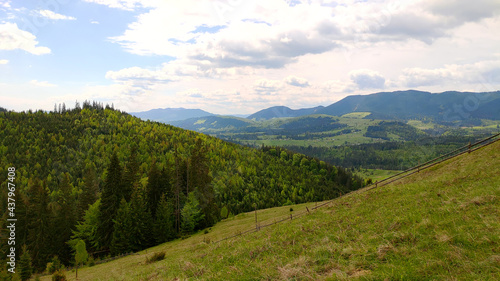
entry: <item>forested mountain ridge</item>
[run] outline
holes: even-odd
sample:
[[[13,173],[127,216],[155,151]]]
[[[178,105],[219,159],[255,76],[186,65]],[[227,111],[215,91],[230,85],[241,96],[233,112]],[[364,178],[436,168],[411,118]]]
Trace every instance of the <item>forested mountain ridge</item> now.
[[[17,232],[17,256],[21,256],[21,246],[26,244],[36,270],[42,270],[56,255],[65,265],[70,263],[71,253],[68,241],[72,238],[85,240],[88,251],[116,254],[139,250],[213,224],[222,217],[250,210],[331,198],[362,186],[363,181],[346,170],[329,165],[324,162],[279,148],[265,147],[259,150],[237,145],[198,133],[155,122],[143,121],[130,115],[96,104],[84,103],[83,108],[53,112],[0,112],[0,205],[4,219],[7,214],[7,170],[10,166],[15,168]],[[2,236],[6,236],[4,224]]]
[[[210,116],[215,115],[209,112],[199,109],[172,108],[160,108],[158,109],[152,109],[147,111],[141,112],[131,112],[130,114],[134,116],[138,117],[144,120],[148,120],[168,123],[174,121],[182,120],[199,117]]]

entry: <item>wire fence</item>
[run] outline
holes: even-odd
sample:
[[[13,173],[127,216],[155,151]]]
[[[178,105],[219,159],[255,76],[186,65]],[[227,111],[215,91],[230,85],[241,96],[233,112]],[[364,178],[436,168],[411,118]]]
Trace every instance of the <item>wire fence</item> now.
[[[307,214],[312,211],[327,205],[339,199],[352,194],[365,192],[376,188],[381,187],[420,172],[443,162],[459,156],[466,153],[470,153],[500,140],[500,133],[499,133],[479,141],[466,145],[455,150],[416,166],[374,183],[363,188],[345,194],[330,200],[324,202],[311,208],[311,211],[306,205],[306,210],[302,212],[294,214],[291,213],[290,216],[284,217],[271,223],[261,225],[257,221],[255,228],[250,229],[243,232],[238,232],[238,233],[213,242],[214,243],[219,243],[223,241],[250,233],[257,232],[262,228],[270,226],[297,218]]]

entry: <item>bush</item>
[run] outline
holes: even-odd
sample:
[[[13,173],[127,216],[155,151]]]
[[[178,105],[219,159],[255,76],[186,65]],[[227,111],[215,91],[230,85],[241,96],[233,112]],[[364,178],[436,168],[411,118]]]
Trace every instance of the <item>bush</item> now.
[[[47,267],[46,269],[49,274],[52,274],[61,268],[61,264],[59,259],[58,256],[54,256],[51,261],[52,262],[47,263]]]
[[[96,263],[95,259],[91,256],[90,256],[87,261],[87,265],[90,267],[95,265]]]
[[[57,270],[52,276],[52,281],[66,281],[67,279],[66,280],[66,276],[63,271]]]
[[[165,252],[156,252],[158,253],[154,253],[150,258],[146,258],[146,262],[147,264],[163,260],[165,257]]]

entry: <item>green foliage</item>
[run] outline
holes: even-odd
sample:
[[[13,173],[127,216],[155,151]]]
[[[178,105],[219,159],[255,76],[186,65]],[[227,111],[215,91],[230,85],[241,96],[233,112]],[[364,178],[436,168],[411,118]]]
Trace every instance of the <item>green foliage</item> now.
[[[59,256],[54,256],[51,261],[52,262],[47,263],[47,267],[46,269],[49,274],[53,274],[56,271],[60,269],[61,269],[62,266],[59,258],[57,257]]]
[[[182,223],[181,224],[182,231],[185,233],[191,233],[195,228],[198,222],[204,218],[204,215],[201,210],[197,199],[195,196],[194,192],[189,192],[186,203],[182,209],[181,212]]]
[[[97,201],[90,205],[85,214],[82,221],[78,222],[75,227],[76,229],[72,231],[73,233],[70,241],[70,245],[74,245],[80,239],[84,241],[93,252],[100,248],[98,242],[97,231],[97,227],[99,215],[100,198]]]
[[[31,277],[33,270],[31,257],[28,250],[26,246],[23,246],[23,253],[20,258],[19,263],[19,273],[22,281],[27,280]]]
[[[116,151],[114,152],[107,170],[107,175],[102,192],[97,231],[100,246],[104,249],[108,249],[110,247],[114,229],[114,223],[113,219],[115,216],[120,204],[120,200],[122,199],[122,192],[120,189],[122,182],[122,171]]]
[[[59,270],[55,272],[54,273],[52,276],[52,281],[66,281],[67,279],[65,273],[62,271]]]
[[[116,217],[113,222],[115,226],[110,247],[111,253],[115,255],[131,252],[131,236],[130,234],[132,223],[131,211],[130,210],[129,205],[123,197],[117,212]]]
[[[229,214],[228,210],[226,206],[223,206],[220,213],[221,219],[227,219]]]
[[[75,248],[75,263],[77,266],[81,264],[84,264],[87,260],[89,255],[86,249],[86,245],[84,241],[82,240],[80,240],[76,243]]]
[[[213,224],[220,219],[220,209],[225,206],[230,215],[252,210],[253,202],[259,202],[259,208],[268,208],[285,204],[327,199],[360,186],[355,178],[334,173],[335,168],[325,164],[320,174],[319,164],[309,158],[300,166],[303,155],[276,148],[274,154],[233,144],[212,137],[154,122],[144,122],[127,114],[104,107],[100,104],[85,102],[81,108],[59,110],[49,113],[41,111],[25,113],[7,112],[0,114],[0,169],[16,166],[16,213],[19,225],[16,242],[27,245],[33,260],[33,266],[39,271],[44,270],[51,257],[58,255],[64,265],[72,263],[67,244],[74,244],[78,238],[84,240],[90,252],[97,255],[109,249],[114,234],[114,222],[122,197],[128,203],[135,218],[151,217],[151,212],[157,212],[162,195],[170,205],[168,209],[173,208],[172,214],[167,214],[174,222],[174,229],[160,240],[171,239],[178,236],[182,224],[187,225],[181,219],[182,210],[189,210],[193,200],[188,200],[188,193],[193,192],[197,201],[201,219],[189,224],[188,230],[196,230]],[[152,220],[142,220],[131,225],[134,251],[151,245],[156,238]],[[0,176],[0,205],[6,210],[7,184],[6,173],[2,172]],[[148,173],[155,165],[158,170],[160,185],[158,189],[148,189]],[[300,161],[294,167],[291,159]],[[134,190],[143,190],[134,197]]]
[[[160,244],[170,240],[174,239],[176,235],[175,230],[175,208],[173,198],[167,199],[165,195],[163,195],[158,204],[156,219],[153,227],[156,243]]]
[[[148,264],[159,261],[163,260],[165,257],[165,252],[161,251],[163,252],[158,252],[154,253],[151,257],[146,258],[146,264]]]

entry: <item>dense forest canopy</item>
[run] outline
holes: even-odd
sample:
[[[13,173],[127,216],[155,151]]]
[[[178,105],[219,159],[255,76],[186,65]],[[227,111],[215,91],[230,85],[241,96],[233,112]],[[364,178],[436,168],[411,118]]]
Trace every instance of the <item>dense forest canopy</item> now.
[[[55,107],[53,112],[0,112],[0,205],[4,223],[7,216],[8,168],[15,167],[17,234],[16,246],[17,256],[21,256],[21,246],[26,245],[36,271],[44,270],[48,262],[55,259],[70,265],[72,254],[71,246],[83,239],[90,254],[117,254],[140,250],[210,226],[229,215],[261,208],[266,208],[304,202],[329,199],[361,187],[364,181],[342,168],[277,147],[248,148],[198,133],[155,122],[146,122],[125,113],[94,103],[86,102],[70,110],[63,106]],[[2,237],[8,236],[2,224]],[[3,242],[1,248],[8,247]]]

